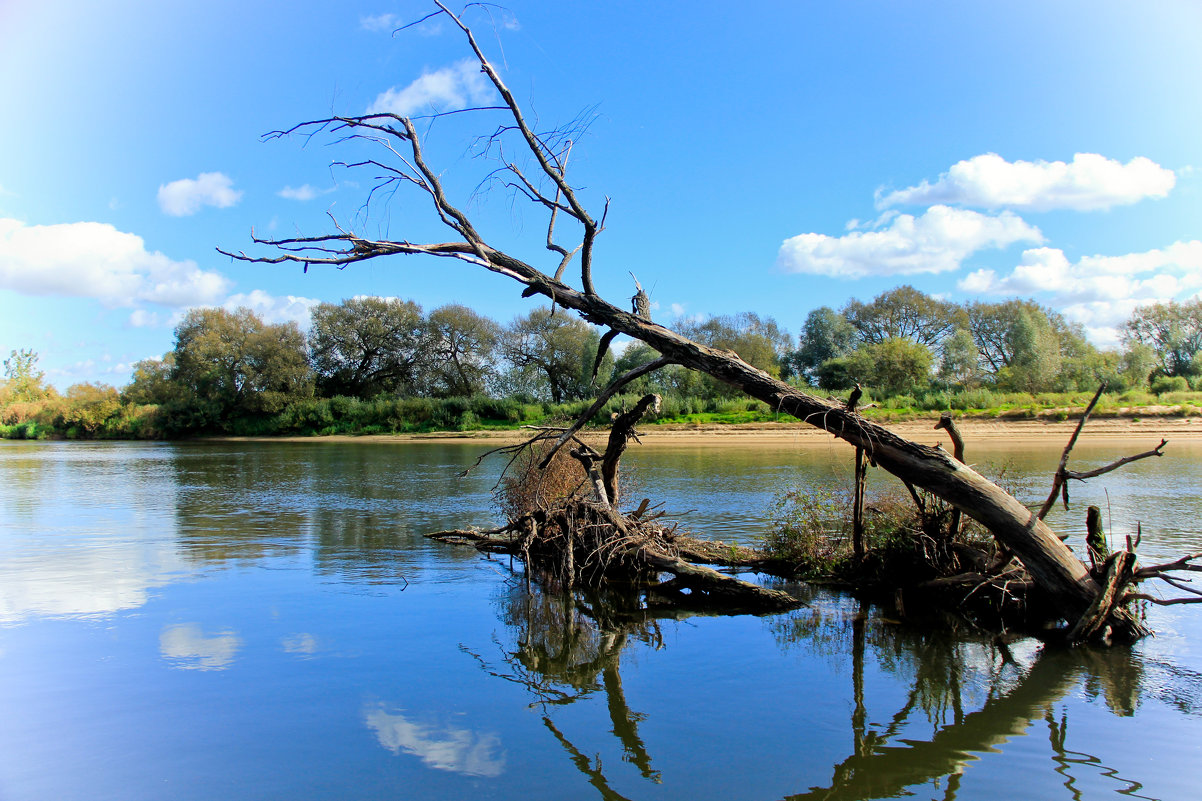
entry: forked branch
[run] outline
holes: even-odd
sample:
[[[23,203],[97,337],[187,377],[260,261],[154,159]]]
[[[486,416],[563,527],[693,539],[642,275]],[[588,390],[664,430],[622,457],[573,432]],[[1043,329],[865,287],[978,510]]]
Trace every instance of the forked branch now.
[[[555,454],[564,444],[584,427],[591,418],[601,410],[604,406],[619,390],[633,381],[673,362],[664,356],[653,361],[631,370],[611,383],[597,398],[558,439],[540,463],[540,469],[545,469],[550,463]]]
[[[1037,515],[1038,519],[1043,520],[1054,505],[1058,496],[1062,498],[1065,510],[1069,508],[1068,480],[1083,481],[1112,471],[1130,463],[1153,456],[1162,456],[1167,440],[1162,439],[1159,445],[1148,451],[1119,459],[1112,463],[1093,470],[1081,472],[1069,471],[1067,467],[1070,454],[1084,426],[1099,400],[1105,388],[1103,383],[1092,398],[1062,453],[1058,466],[1054,475],[1052,489]]]

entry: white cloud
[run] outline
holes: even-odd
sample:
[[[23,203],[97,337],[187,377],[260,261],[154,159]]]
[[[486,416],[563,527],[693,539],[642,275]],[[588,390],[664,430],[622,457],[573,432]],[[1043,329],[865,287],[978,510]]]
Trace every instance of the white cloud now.
[[[1006,247],[1017,242],[1043,242],[1043,237],[1039,230],[1008,211],[994,216],[936,204],[919,217],[903,214],[894,215],[881,219],[889,226],[880,230],[853,231],[839,238],[815,233],[802,234],[784,241],[778,255],[778,265],[786,271],[851,278],[905,274],[946,272],[958,269],[964,259],[981,249]]]
[[[287,199],[301,201],[309,201],[321,195],[334,191],[332,188],[320,190],[308,184],[305,184],[299,187],[286,186],[277,193],[278,196]]]
[[[491,101],[494,96],[493,86],[482,72],[478,63],[472,60],[463,60],[449,67],[426,73],[402,89],[392,88],[379,95],[367,110],[367,114],[392,113],[404,117],[431,111],[452,111],[466,108],[470,105],[482,105]]]
[[[163,324],[164,319],[162,315],[139,308],[134,310],[130,315],[128,319],[128,323],[131,327],[138,328],[156,328]]]
[[[297,322],[302,329],[308,328],[311,320],[310,312],[320,301],[315,299],[297,296],[274,296],[260,290],[256,289],[248,293],[240,293],[231,295],[220,305],[231,310],[241,307],[249,308],[259,316],[265,323],[274,324],[291,321]]]
[[[395,35],[399,28],[405,27],[407,32],[412,32],[422,36],[434,36],[439,34],[443,31],[442,16],[435,16],[415,24],[411,22],[406,23],[398,15],[390,13],[360,17],[360,27],[365,30],[373,32],[391,32]],[[505,27],[511,29],[507,18],[503,23]]]
[[[91,297],[109,306],[132,306],[143,301],[177,307],[213,303],[229,290],[230,281],[220,273],[200,269],[193,261],[174,261],[160,252],[147,252],[142,238],[104,223],[88,222],[31,226],[14,219],[0,218],[0,288],[30,295]]]
[[[384,14],[364,16],[360,18],[360,26],[365,30],[376,32],[393,30],[399,26],[398,17],[390,13],[384,13]]]
[[[238,202],[243,193],[233,189],[233,180],[220,172],[200,173],[196,179],[182,179],[160,186],[158,192],[158,203],[163,212],[172,216],[186,216],[194,214],[206,205],[222,208],[230,207]]]
[[[1076,153],[1071,162],[1023,161],[1008,162],[996,153],[987,153],[956,163],[933,184],[924,180],[919,185],[881,195],[879,189],[877,204],[881,208],[897,205],[955,204],[991,208],[1005,207],[1043,211],[1052,209],[1101,210],[1134,203],[1146,198],[1165,197],[1175,185],[1176,174],[1145,157],[1134,158],[1126,164],[1092,153]]]
[[[1084,324],[1094,341],[1103,344],[1117,342],[1119,328],[1137,306],[1174,299],[1202,290],[1202,240],[1178,241],[1167,248],[1116,256],[1087,256],[1073,263],[1059,249],[1043,247],[1025,250],[1020,262],[1009,275],[1000,278],[994,270],[977,270],[964,277],[957,285],[961,291],[978,295],[1013,296],[1049,296],[1050,305],[1061,310],[1067,319]]]

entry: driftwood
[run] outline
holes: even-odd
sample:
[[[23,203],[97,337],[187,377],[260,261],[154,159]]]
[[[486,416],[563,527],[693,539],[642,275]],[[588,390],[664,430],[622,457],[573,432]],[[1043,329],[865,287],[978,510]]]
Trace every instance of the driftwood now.
[[[454,544],[469,544],[484,552],[509,554],[524,559],[533,571],[545,570],[568,586],[578,582],[594,585],[599,577],[639,583],[646,592],[661,603],[687,608],[698,608],[726,612],[776,612],[801,606],[802,602],[785,592],[764,587],[685,560],[661,528],[635,525],[593,502],[579,500],[488,531],[452,530],[426,534],[430,538]],[[580,532],[589,528],[603,533],[604,543],[580,536]],[[660,582],[660,573],[670,573],[673,578]],[[541,519],[545,525],[530,524]],[[546,542],[535,542],[541,536]]]
[[[613,422],[605,452],[601,454],[575,436],[580,426],[570,427],[557,437],[538,462],[539,470],[549,467],[557,450],[570,441],[576,445],[569,453],[580,464],[591,492],[584,496],[573,493],[538,505],[498,528],[487,531],[455,530],[426,535],[445,542],[473,545],[482,551],[509,554],[521,559],[529,569],[568,588],[579,585],[594,586],[613,580],[637,584],[646,592],[652,605],[716,609],[726,612],[753,612],[776,611],[797,607],[802,603],[787,593],[753,584],[684,559],[674,530],[659,523],[660,515],[648,514],[649,501],[645,500],[630,516],[618,512],[620,458],[631,438],[637,437],[634,425],[648,410],[658,407],[659,396],[647,395]],[[527,449],[550,438],[554,432],[548,431],[519,445],[495,450]],[[700,549],[694,548],[684,553],[705,558]],[[662,573],[672,574],[669,580],[659,581]]]
[[[574,128],[536,131],[497,68],[484,52],[468,24],[438,0],[436,15],[459,29],[485,77],[501,97],[497,105],[462,111],[503,118],[492,135],[480,138],[481,152],[500,156],[499,167],[484,179],[501,185],[547,213],[546,248],[558,260],[553,275],[536,268],[532,262],[495,248],[444,189],[441,170],[429,164],[418,120],[389,113],[330,117],[304,122],[266,138],[329,133],[341,140],[358,139],[381,147],[383,161],[368,159],[353,166],[371,168],[379,178],[372,192],[406,187],[427,199],[433,215],[451,232],[447,241],[378,240],[341,227],[335,219],[333,232],[316,236],[275,239],[252,237],[253,242],[275,248],[276,256],[258,256],[220,251],[231,257],[249,262],[339,266],[386,256],[412,255],[459,260],[518,282],[525,297],[539,295],[607,330],[606,341],[621,333],[646,343],[662,355],[655,365],[677,364],[709,375],[778,410],[828,432],[862,450],[871,463],[940,498],[986,527],[1003,547],[1015,555],[1065,619],[1075,621],[1091,609],[1103,590],[1087,568],[1042,520],[1047,508],[1037,515],[961,461],[938,449],[909,441],[862,417],[854,408],[818,398],[751,366],[735,352],[707,347],[648,319],[637,300],[633,312],[604,300],[596,291],[593,278],[595,240],[604,230],[610,200],[605,199],[599,219],[593,216],[567,177],[568,160],[577,132]],[[1117,639],[1132,639],[1143,634],[1136,621],[1116,607],[1108,622]],[[1067,480],[1085,478],[1064,469],[1069,443],[1053,491],[1067,499]],[[570,246],[559,243],[557,223],[568,221],[579,235]],[[579,265],[579,289],[565,282],[564,271],[574,259]],[[629,372],[605,390],[612,394],[632,380]],[[514,149],[529,159],[511,158]],[[1158,449],[1134,458],[1161,454]]]

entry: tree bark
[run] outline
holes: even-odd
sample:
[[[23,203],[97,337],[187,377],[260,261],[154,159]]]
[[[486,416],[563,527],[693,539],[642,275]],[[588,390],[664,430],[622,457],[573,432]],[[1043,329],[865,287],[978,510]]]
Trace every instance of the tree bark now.
[[[865,555],[864,528],[863,516],[865,500],[867,466],[863,447],[856,447],[854,484],[852,537],[853,541],[853,556],[857,562],[862,561]]]
[[[1000,543],[1018,556],[1039,585],[1047,591],[1067,619],[1075,620],[1089,607],[1100,590],[1086,567],[1042,520],[1012,496],[942,450],[911,442],[855,413],[804,392],[746,363],[734,352],[714,349],[690,340],[656,323],[645,321],[606,302],[598,296],[580,292],[537,271],[520,261],[494,251],[488,253],[504,271],[520,276],[534,290],[577,312],[594,324],[610,327],[644,342],[677,363],[715,377],[779,410],[863,449],[876,465],[896,476],[937,495],[990,530]]]

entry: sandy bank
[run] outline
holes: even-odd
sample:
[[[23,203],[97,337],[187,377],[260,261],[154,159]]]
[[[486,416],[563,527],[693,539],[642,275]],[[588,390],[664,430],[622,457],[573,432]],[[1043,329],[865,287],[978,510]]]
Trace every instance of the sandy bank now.
[[[646,446],[703,443],[730,445],[778,444],[806,442],[823,443],[834,439],[831,435],[811,426],[797,422],[734,425],[645,426],[639,431]],[[1162,438],[1177,442],[1193,441],[1202,442],[1202,418],[1173,417],[1118,418],[1091,419],[1082,435],[1090,440],[1125,440],[1154,445]],[[1076,426],[1076,421],[969,419],[957,422],[967,441],[1059,443],[1061,448]],[[408,442],[459,441],[501,445],[527,438],[531,432],[524,430],[444,432],[417,434],[311,437],[227,438],[242,441],[258,439],[269,441],[340,442]],[[950,447],[945,432],[933,430],[934,418],[887,424],[886,427],[904,437],[929,445],[941,442]]]

